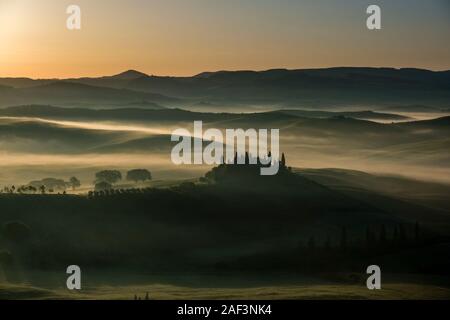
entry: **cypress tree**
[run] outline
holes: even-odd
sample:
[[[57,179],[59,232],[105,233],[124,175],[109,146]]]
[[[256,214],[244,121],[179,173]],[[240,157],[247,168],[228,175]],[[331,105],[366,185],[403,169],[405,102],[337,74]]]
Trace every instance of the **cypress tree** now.
[[[399,233],[398,226],[396,225],[394,226],[393,239],[394,243],[398,243],[399,241]]]

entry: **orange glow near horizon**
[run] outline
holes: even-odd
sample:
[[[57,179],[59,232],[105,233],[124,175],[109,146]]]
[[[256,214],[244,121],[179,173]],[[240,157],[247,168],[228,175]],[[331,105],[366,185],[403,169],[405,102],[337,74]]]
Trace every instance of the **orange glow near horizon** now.
[[[340,66],[413,67],[440,70],[450,69],[450,45],[448,41],[450,26],[448,10],[449,6],[438,0],[428,1],[430,8],[421,19],[417,19],[423,5],[416,1],[409,1],[410,11],[404,10],[397,4],[386,4],[383,8],[383,29],[374,33],[365,28],[365,1],[351,1],[341,6],[327,0],[319,2],[310,0],[294,2],[285,0],[211,1],[156,0],[150,1],[90,0],[0,0],[0,77],[62,78],[113,75],[129,69],[134,69],[153,75],[189,76],[206,71],[229,70],[265,70],[273,68],[316,68]],[[70,31],[66,29],[66,7],[74,3],[80,5],[82,12],[82,31]]]

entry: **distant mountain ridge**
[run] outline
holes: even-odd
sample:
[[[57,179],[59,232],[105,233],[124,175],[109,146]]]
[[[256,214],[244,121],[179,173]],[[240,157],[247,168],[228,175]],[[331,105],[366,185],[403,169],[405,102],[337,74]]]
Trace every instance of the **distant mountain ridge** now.
[[[35,80],[23,78],[0,78],[0,85],[14,87],[10,90],[35,88],[47,84],[65,82],[76,83],[93,87],[125,90],[132,92],[141,100],[144,94],[157,94],[185,101],[176,105],[185,107],[200,103],[207,109],[214,109],[214,105],[241,105],[245,107],[254,105],[275,106],[282,108],[307,108],[345,106],[350,107],[373,106],[380,108],[395,106],[422,105],[447,109],[450,105],[450,71],[436,71],[408,68],[399,69],[389,68],[337,67],[339,68],[290,70],[286,69],[274,69],[263,71],[229,71],[205,72],[189,77],[151,76],[135,70],[130,70],[111,76],[92,78],[80,78],[57,80]],[[20,100],[22,92],[16,90],[10,100]],[[0,98],[0,106],[18,104]],[[25,103],[52,103],[48,101],[28,101]],[[148,101],[158,103],[149,97]]]
[[[148,75],[144,73],[134,70],[131,69],[113,76],[110,77],[113,78],[125,80],[130,80],[137,79],[143,77],[148,77]]]
[[[38,85],[47,82],[63,81],[82,82],[88,79],[100,81],[104,79],[115,79],[129,81],[140,79],[143,80],[149,80],[148,78],[155,80],[188,82],[197,81],[201,82],[206,79],[226,82],[231,79],[245,82],[257,80],[286,80],[285,77],[295,78],[300,76],[314,78],[329,78],[330,80],[343,79],[355,81],[365,80],[380,81],[393,79],[409,83],[419,82],[433,84],[441,84],[443,88],[449,89],[450,74],[450,70],[438,71],[433,71],[425,69],[405,68],[398,69],[394,68],[351,67],[333,67],[335,68],[301,69],[271,69],[263,71],[242,70],[238,71],[225,71],[203,72],[193,76],[182,77],[172,76],[151,76],[145,73],[131,69],[111,76],[52,79],[34,79],[23,77],[12,77],[0,78],[0,85],[19,87],[26,86],[20,81],[28,82],[27,86]]]

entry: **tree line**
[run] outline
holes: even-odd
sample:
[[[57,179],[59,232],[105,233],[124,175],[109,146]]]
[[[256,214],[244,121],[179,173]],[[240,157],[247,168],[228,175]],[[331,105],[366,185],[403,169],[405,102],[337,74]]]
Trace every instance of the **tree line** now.
[[[66,194],[66,190],[70,188],[74,191],[82,186],[81,182],[77,177],[73,176],[67,181],[55,178],[46,178],[39,180],[32,181],[27,184],[18,186],[14,185],[6,186],[0,189],[0,194],[49,194],[56,193],[61,194]],[[116,183],[122,180],[122,173],[117,170],[103,170],[95,173],[94,189],[97,191],[111,190]],[[152,175],[150,171],[146,169],[133,169],[126,172],[126,180],[136,183],[152,180]]]
[[[0,189],[0,193],[7,194],[41,194],[54,193],[56,192],[65,194],[67,188],[72,188],[70,189],[75,190],[81,186],[80,180],[76,177],[72,177],[67,181],[62,180],[64,179],[47,178],[40,180],[32,181],[25,185],[21,185],[16,187],[15,185],[10,186],[6,186]]]
[[[356,248],[374,250],[379,250],[390,249],[422,243],[425,239],[429,239],[429,236],[426,231],[421,228],[419,221],[414,224],[408,224],[400,223],[391,225],[389,228],[384,224],[377,226],[367,226],[365,232],[364,236],[350,238],[346,227],[341,228],[339,239],[333,239],[328,235],[320,242],[318,242],[315,236],[310,236],[306,242],[299,244],[299,249],[304,250],[315,251],[337,249],[343,252]]]
[[[94,182],[95,186],[95,191],[99,192],[100,191],[113,190],[113,185],[117,183],[122,180],[122,173],[118,170],[103,170],[96,173]],[[146,169],[132,169],[127,172],[126,177],[126,181],[133,181],[134,183],[143,182],[150,180],[152,180],[152,175],[150,171]]]

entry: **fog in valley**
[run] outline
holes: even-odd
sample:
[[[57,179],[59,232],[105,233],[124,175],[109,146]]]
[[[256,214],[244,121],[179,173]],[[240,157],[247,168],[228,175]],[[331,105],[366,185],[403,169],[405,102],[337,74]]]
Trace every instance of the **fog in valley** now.
[[[170,153],[176,143],[170,140],[172,132],[177,128],[184,128],[193,134],[193,121],[168,121],[163,125],[150,121],[131,122],[127,121],[98,121],[51,119],[32,117],[0,117],[0,148],[1,162],[0,185],[25,184],[32,180],[48,177],[67,178],[74,175],[80,178],[85,187],[92,186],[95,172],[102,169],[117,169],[125,171],[134,168],[149,168],[155,180],[199,178],[212,166],[193,165],[175,166],[171,160]],[[246,114],[236,114],[226,121],[219,118],[204,124],[204,131],[208,128],[218,128],[224,130],[228,128],[280,128],[280,151],[287,155],[289,165],[296,168],[343,168],[387,175],[397,175],[418,179],[450,183],[450,169],[449,138],[432,128],[413,128],[409,136],[402,130],[392,129],[394,122],[341,119],[293,119],[280,118],[268,112],[270,119],[258,119],[266,113]],[[393,135],[386,140],[386,136],[391,130]],[[421,119],[433,119],[433,115],[429,115]],[[336,127],[329,126],[334,120]],[[7,128],[15,128],[14,133]],[[210,143],[205,141],[204,146]]]

